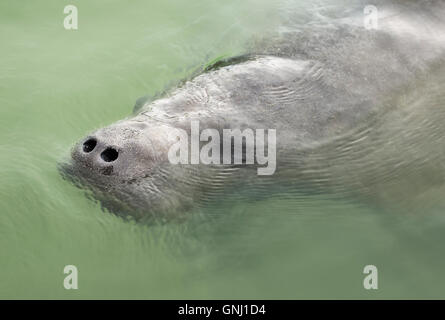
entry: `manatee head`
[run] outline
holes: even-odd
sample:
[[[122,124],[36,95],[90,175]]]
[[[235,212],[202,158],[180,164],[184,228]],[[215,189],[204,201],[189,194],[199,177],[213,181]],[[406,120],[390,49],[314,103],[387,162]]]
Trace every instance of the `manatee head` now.
[[[72,148],[70,160],[60,165],[62,175],[80,187],[86,189],[92,194],[93,198],[99,201],[103,207],[114,213],[125,216],[131,216],[138,220],[150,216],[154,217],[158,214],[164,218],[174,211],[176,215],[179,207],[183,207],[192,201],[192,196],[183,185],[186,184],[193,168],[184,168],[181,164],[173,165],[168,160],[168,149],[176,141],[175,130],[174,126],[151,120],[142,114],[135,116],[94,131],[81,140]]]
[[[193,163],[172,164],[169,160],[169,152],[180,136],[191,137],[191,123],[197,121],[201,130],[210,129],[219,133],[226,128],[245,128],[250,120],[250,115],[242,115],[239,111],[246,112],[244,108],[239,108],[237,99],[249,104],[259,102],[257,95],[248,93],[253,86],[247,86],[245,92],[239,88],[245,79],[260,78],[250,76],[251,67],[241,65],[237,68],[230,68],[231,61],[218,64],[215,68],[208,67],[205,72],[154,99],[141,98],[137,100],[133,116],[92,132],[79,141],[72,149],[70,161],[60,166],[62,175],[80,187],[91,191],[94,199],[98,200],[106,209],[120,215],[131,216],[137,219],[154,216],[168,219],[180,217],[186,213],[188,208],[195,207],[203,200],[208,204],[208,199],[219,193],[228,186],[227,182],[235,169],[229,164],[224,165],[220,160],[211,164]],[[253,63],[256,69],[268,63]]]

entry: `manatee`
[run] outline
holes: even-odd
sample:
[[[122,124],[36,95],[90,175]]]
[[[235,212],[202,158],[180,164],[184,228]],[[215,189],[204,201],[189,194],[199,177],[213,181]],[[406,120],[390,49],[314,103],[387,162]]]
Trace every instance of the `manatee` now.
[[[244,55],[218,61],[157,97],[143,97],[137,101],[134,113],[127,118],[90,133],[73,147],[70,161],[62,166],[63,175],[89,191],[105,208],[119,215],[131,216],[138,220],[157,218],[167,219],[182,217],[191,209],[219,199],[232,192],[248,199],[248,194],[265,195],[292,190],[303,190],[347,196],[366,195],[376,203],[382,203],[389,198],[399,201],[421,194],[432,179],[440,186],[445,180],[440,166],[445,155],[439,136],[434,135],[442,120],[444,89],[438,85],[445,73],[445,31],[444,26],[445,6],[442,1],[426,0],[422,1],[376,1],[379,17],[377,29],[368,29],[363,25],[365,1],[352,1],[321,6],[314,10],[304,8],[271,38],[254,40]],[[192,121],[199,121],[200,129],[213,129],[223,135],[223,129],[276,129],[276,169],[273,175],[258,176],[258,164],[173,164],[168,158],[168,153],[180,131],[190,133]],[[396,182],[406,184],[404,196],[391,193]],[[417,172],[418,164],[431,161]]]

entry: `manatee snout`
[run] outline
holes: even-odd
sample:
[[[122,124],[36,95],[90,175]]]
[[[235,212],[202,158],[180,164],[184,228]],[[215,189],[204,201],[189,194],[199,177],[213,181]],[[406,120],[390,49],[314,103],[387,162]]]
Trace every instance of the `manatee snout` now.
[[[76,165],[81,165],[92,170],[96,170],[105,175],[110,175],[114,170],[114,164],[119,157],[119,147],[107,145],[106,140],[100,139],[94,136],[91,136],[86,138],[84,142],[76,146],[72,153],[73,160],[79,163]]]
[[[137,137],[139,134],[136,130],[127,135],[127,139],[117,139],[126,132],[119,128],[108,128],[95,131],[79,141],[74,147],[71,154],[72,160],[72,165],[77,168],[85,171],[89,171],[89,174],[116,175],[124,177],[128,172],[128,167],[131,166],[129,162],[134,161],[137,153],[139,157],[145,155],[146,161],[150,161],[150,153],[146,150],[149,145],[148,143],[144,146],[139,145]]]
[[[72,147],[70,159],[59,167],[63,176],[80,187],[92,191],[95,198],[100,201],[103,206],[114,213],[128,215],[135,217],[141,216],[152,210],[157,210],[165,204],[166,193],[163,189],[169,176],[165,165],[169,166],[168,157],[168,150],[173,141],[170,134],[176,129],[166,125],[157,123],[142,122],[137,119],[127,119],[97,130],[87,135]]]

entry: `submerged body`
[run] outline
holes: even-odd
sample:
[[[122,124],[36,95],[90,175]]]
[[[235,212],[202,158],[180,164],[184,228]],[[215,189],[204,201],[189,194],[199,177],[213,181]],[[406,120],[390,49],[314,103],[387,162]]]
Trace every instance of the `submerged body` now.
[[[351,193],[364,190],[375,195],[376,203],[391,195],[391,173],[406,176],[406,183],[417,181],[442,161],[434,161],[421,172],[413,174],[409,167],[418,161],[445,159],[438,137],[429,137],[428,131],[435,122],[435,112],[445,105],[429,105],[428,100],[410,103],[410,93],[416,91],[423,95],[441,95],[443,91],[431,87],[442,78],[445,64],[444,7],[440,1],[406,1],[402,5],[391,4],[378,6],[380,18],[378,30],[368,30],[363,27],[363,6],[357,4],[351,12],[324,16],[311,23],[288,27],[273,41],[257,44],[249,55],[214,66],[158,99],[142,105],[133,116],[92,133],[73,148],[71,164],[64,165],[64,172],[80,184],[88,186],[105,207],[117,213],[142,218],[155,216],[177,217],[192,207],[220,197],[231,190],[254,189],[258,195],[272,192],[274,184],[293,191],[302,186],[323,192]],[[234,165],[172,164],[168,158],[168,151],[175,142],[174,135],[182,129],[190,133],[192,121],[199,121],[201,129],[215,129],[220,132],[225,129],[276,129],[276,171],[272,176],[258,177],[255,165]],[[417,135],[404,134],[404,128],[415,123],[407,114],[416,116],[416,120],[424,123],[424,133]],[[406,196],[410,197],[423,192],[421,184],[415,183]],[[425,140],[414,153],[408,147],[418,137]],[[428,145],[438,152],[425,158],[421,147]],[[445,181],[445,177],[436,176],[437,181]]]

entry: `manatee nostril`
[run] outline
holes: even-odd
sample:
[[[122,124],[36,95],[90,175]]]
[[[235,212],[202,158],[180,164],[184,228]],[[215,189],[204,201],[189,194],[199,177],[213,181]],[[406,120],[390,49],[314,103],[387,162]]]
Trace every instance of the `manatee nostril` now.
[[[106,162],[111,162],[115,161],[118,157],[118,151],[114,149],[109,147],[110,148],[105,149],[100,155],[102,159]]]
[[[83,150],[85,153],[89,153],[89,152],[93,151],[97,144],[97,142],[96,140],[91,138],[84,142],[83,146]]]

